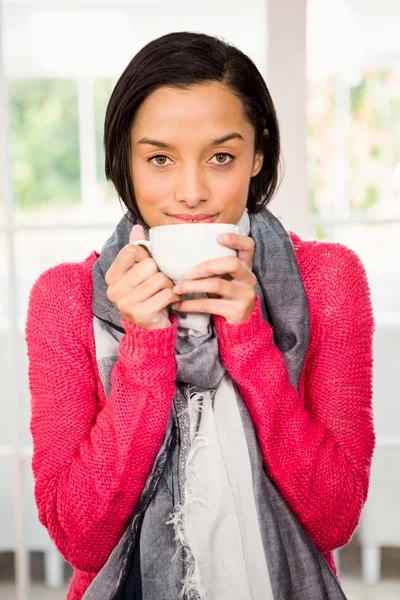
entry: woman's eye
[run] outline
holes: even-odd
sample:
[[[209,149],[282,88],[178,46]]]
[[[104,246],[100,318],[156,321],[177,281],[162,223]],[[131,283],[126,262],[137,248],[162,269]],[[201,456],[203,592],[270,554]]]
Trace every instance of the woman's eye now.
[[[216,161],[214,164],[216,164],[222,165],[229,164],[235,158],[231,155],[227,153],[219,153],[215,155],[214,154],[213,160],[215,157]]]
[[[170,159],[164,155],[157,155],[150,158],[149,161],[158,166],[164,166],[167,164],[171,164],[173,163],[168,163],[166,162]]]

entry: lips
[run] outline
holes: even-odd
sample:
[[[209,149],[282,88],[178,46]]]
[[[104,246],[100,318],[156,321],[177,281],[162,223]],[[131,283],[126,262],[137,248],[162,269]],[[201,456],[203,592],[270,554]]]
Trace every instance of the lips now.
[[[214,222],[216,215],[202,214],[178,214],[174,215],[169,215],[169,217],[173,223],[179,224],[186,223],[184,224],[191,223],[210,223]]]

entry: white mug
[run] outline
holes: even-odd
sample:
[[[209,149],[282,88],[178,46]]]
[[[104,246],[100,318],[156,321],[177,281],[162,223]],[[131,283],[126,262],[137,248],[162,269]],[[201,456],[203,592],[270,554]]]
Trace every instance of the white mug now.
[[[221,223],[193,223],[159,226],[149,229],[149,240],[136,240],[134,244],[146,247],[160,270],[175,283],[184,280],[186,271],[207,260],[236,255],[236,250],[224,246],[217,241],[218,234],[238,233],[239,229],[237,225]]]

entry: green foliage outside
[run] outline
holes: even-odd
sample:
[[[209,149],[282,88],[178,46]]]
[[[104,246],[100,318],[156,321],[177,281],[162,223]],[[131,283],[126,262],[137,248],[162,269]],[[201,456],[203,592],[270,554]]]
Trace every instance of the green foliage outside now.
[[[80,202],[79,126],[78,122],[77,87],[75,80],[37,79],[35,80],[12,80],[9,84],[12,155],[14,190],[17,209],[28,210],[44,208],[50,204],[60,205]]]
[[[393,69],[386,71],[370,71],[365,73],[361,81],[350,89],[350,110],[349,153],[350,179],[349,200],[351,213],[355,216],[379,216],[380,206],[397,192],[390,188],[395,166],[400,163],[400,87],[400,69]],[[331,192],[334,187],[337,174],[335,170],[335,80],[330,80],[310,84],[308,108],[308,161],[309,187],[313,214],[330,213],[332,198]],[[396,197],[396,201],[400,204],[400,198]]]
[[[50,206],[65,206],[79,203],[81,194],[80,181],[78,93],[76,80],[46,79],[12,80],[9,85],[12,152],[14,190],[17,209],[24,211],[45,209]],[[107,104],[115,83],[115,79],[100,79],[93,82],[95,127],[96,135],[96,164],[98,181],[105,184],[103,140],[104,117]],[[107,183],[112,196],[112,184]]]

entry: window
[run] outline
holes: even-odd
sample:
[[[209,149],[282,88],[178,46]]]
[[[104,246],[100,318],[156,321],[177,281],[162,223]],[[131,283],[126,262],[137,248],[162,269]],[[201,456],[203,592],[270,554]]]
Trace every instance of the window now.
[[[388,284],[393,290],[393,278],[399,281],[400,267],[398,262],[400,225],[400,128],[397,116],[400,112],[400,64],[397,38],[392,26],[393,14],[384,12],[375,2],[337,2],[309,0],[308,29],[308,173],[312,220],[316,238],[342,242],[359,253],[370,275],[374,294],[376,277],[382,283],[382,273],[388,273]],[[395,297],[391,297],[390,310],[400,310],[400,283]],[[389,310],[389,303],[377,305],[377,310]],[[336,36],[340,30],[340,44]]]

